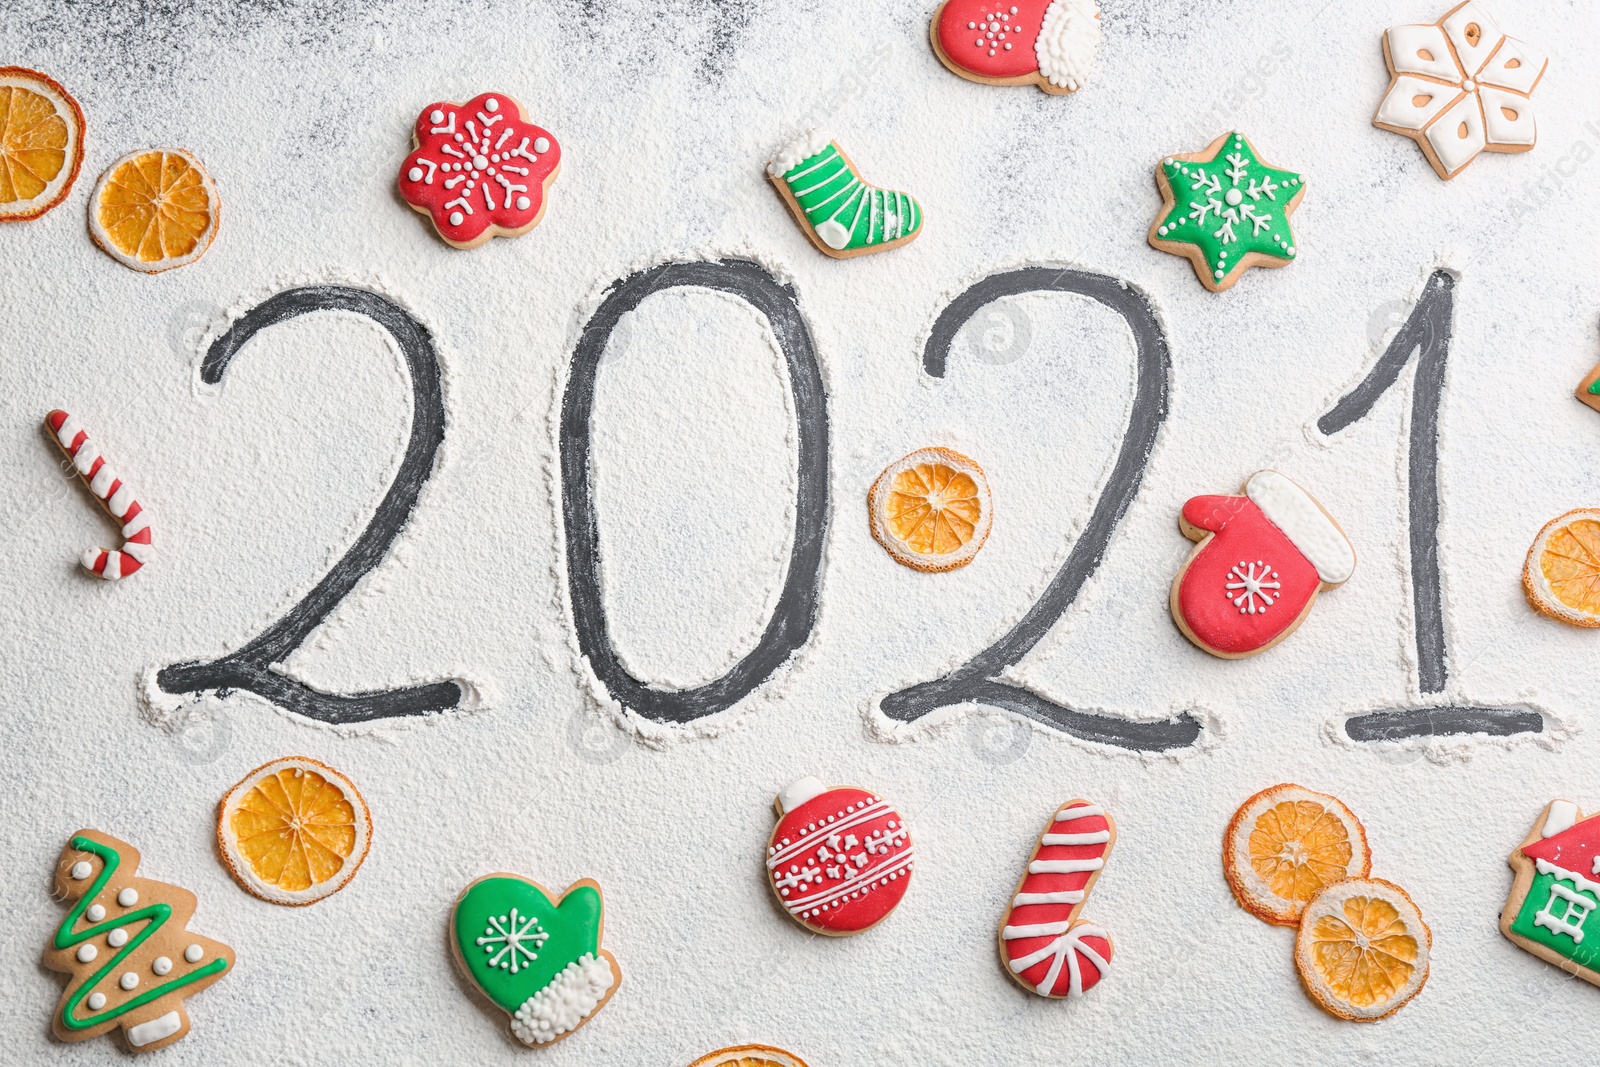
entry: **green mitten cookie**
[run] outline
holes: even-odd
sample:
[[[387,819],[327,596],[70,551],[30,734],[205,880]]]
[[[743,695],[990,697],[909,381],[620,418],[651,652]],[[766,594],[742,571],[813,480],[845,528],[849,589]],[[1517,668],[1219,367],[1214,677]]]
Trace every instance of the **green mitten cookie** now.
[[[603,926],[603,900],[599,884],[587,879],[572,884],[556,903],[542,886],[516,875],[497,873],[479,879],[468,886],[457,900],[451,919],[452,945],[458,964],[485,997],[511,1016],[511,1031],[528,1046],[545,1045],[565,1037],[583,1025],[608,1001],[620,982],[621,973],[614,956],[600,948]]]

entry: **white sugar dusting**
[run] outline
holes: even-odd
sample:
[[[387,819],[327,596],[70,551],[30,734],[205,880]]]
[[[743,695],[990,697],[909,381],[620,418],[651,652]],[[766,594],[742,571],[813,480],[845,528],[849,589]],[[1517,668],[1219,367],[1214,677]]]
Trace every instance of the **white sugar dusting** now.
[[[928,45],[930,5],[397,2],[152,5],[131,12],[19,0],[0,22],[0,57],[60,79],[88,114],[84,171],[67,202],[39,221],[0,228],[0,461],[11,546],[0,580],[0,679],[7,697],[0,908],[21,923],[0,968],[0,992],[30,1020],[11,1035],[18,1061],[71,1058],[42,1025],[61,990],[36,955],[62,914],[42,882],[71,831],[94,826],[137,844],[150,871],[198,894],[195,926],[235,945],[247,967],[188,1001],[192,1032],[163,1055],[173,1063],[526,1061],[506,1018],[466,996],[441,935],[453,899],[476,876],[512,870],[556,888],[592,876],[606,891],[605,936],[627,979],[579,1032],[536,1053],[548,1065],[689,1061],[718,1046],[767,1040],[818,1064],[1148,1062],[1151,1049],[1181,1048],[1205,1062],[1433,1064],[1444,1037],[1496,1064],[1568,1054],[1571,1033],[1527,1020],[1585,1018],[1596,994],[1498,935],[1510,853],[1552,796],[1600,809],[1600,732],[1589,727],[1596,637],[1533,615],[1517,584],[1527,547],[1546,520],[1594,499],[1599,417],[1570,394],[1596,360],[1600,252],[1578,218],[1599,175],[1600,128],[1583,125],[1600,78],[1580,46],[1600,30],[1592,7],[1539,0],[1491,5],[1504,30],[1551,53],[1532,154],[1487,154],[1447,185],[1410,141],[1370,126],[1387,80],[1379,37],[1390,24],[1444,14],[1300,0],[1166,0],[1105,6],[1093,73],[1072,97],[970,84],[944,70]],[[664,261],[752,257],[797,294],[828,392],[830,503],[816,624],[807,645],[752,696],[689,727],[647,720],[609,698],[578,650],[569,607],[557,440],[571,353],[611,282]],[[603,365],[593,426],[604,596],[621,660],[659,687],[701,685],[759,640],[793,546],[796,425],[782,364],[757,315],[726,297],[686,291],[641,306],[626,357]],[[196,385],[204,345],[273,291],[328,281],[380,290],[428,327],[443,366],[446,437],[411,520],[385,559],[278,670],[328,693],[470,679],[473,712],[333,729],[311,725],[244,693],[185,699],[154,691],[154,670],[239,650],[309,592],[362,533],[400,466],[411,424],[405,363],[372,325],[330,313],[272,327],[242,349],[219,388]],[[1123,279],[1151,300],[1173,358],[1167,412],[1140,489],[1074,605],[1003,678],[1077,710],[1148,722],[1188,711],[1205,727],[1198,751],[1138,757],[967,706],[907,724],[881,714],[884,695],[957,669],[1025,617],[1090,521],[1129,413],[1134,343],[1117,317],[1079,296],[999,300],[958,336],[943,380],[923,373],[922,352],[939,312],[977,279],[1026,265],[1079,268]],[[1243,798],[1281,780],[1340,795],[1366,824],[1377,876],[1405,885],[1434,931],[1431,981],[1411,1006],[1373,1028],[1327,1018],[1299,990],[1289,934],[1238,909],[1219,869],[1222,827]],[[1358,566],[1284,645],[1246,662],[1221,662],[1188,645],[1169,620],[1167,589],[1190,549],[1176,522],[1187,497],[1230,492],[1267,467],[1310,489],[1351,539]],[[840,944],[810,937],[775,908],[761,870],[775,793],[800,775],[872,789],[906,814],[920,857],[904,903],[880,928]],[[466,253],[446,248],[394,190],[419,109],[489,91],[517,100],[561,142],[563,165],[537,230]],[[327,760],[357,782],[374,814],[372,857],[338,896],[291,916],[242,894],[214,856],[216,799],[252,767],[292,752]],[[1160,206],[1153,168],[1234,128],[1309,184],[1294,221],[1298,260],[1214,295],[1144,237]],[[1074,795],[1112,811],[1119,837],[1086,916],[1115,939],[1115,969],[1078,1004],[1030,1000],[1000,970],[994,930],[1043,817]],[[1419,691],[1408,538],[1412,369],[1353,427],[1324,439],[1315,422],[1368,371],[1438,265],[1459,274],[1439,430],[1440,544],[1449,680],[1441,695]],[[151,278],[113,263],[86,235],[87,192],[111,160],[158,143],[182,145],[205,162],[224,201],[217,242],[198,263]],[[940,577],[899,568],[869,536],[864,495],[888,462],[938,444],[982,463],[997,504],[993,533],[971,567]],[[834,137],[871,183],[915,195],[927,221],[913,245],[844,262],[818,254],[765,172],[782,147],[812,128]],[[76,553],[111,530],[39,427],[56,406],[80,416],[159,522],[160,556],[115,585],[81,575]],[[1516,704],[1544,716],[1537,739],[1352,743],[1345,721],[1375,709]]]

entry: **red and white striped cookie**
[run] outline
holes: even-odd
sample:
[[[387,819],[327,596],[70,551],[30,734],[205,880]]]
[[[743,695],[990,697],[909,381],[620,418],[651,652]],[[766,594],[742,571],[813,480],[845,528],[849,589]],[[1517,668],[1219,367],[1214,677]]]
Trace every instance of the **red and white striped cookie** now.
[[[1085,992],[1099,982],[1108,970],[1114,949],[1108,932],[1078,917],[1115,842],[1115,823],[1102,807],[1077,798],[1060,806],[1033,849],[1023,876],[1001,922],[998,944],[1008,974],[1027,989],[1046,997],[1063,998]]]
[[[81,479],[112,517],[122,524],[123,544],[119,550],[86,549],[81,557],[82,566],[98,576],[113,581],[136,572],[152,557],[152,544],[149,518],[119,474],[113,470],[83,429],[76,417],[58,409],[50,412],[44,420],[56,443],[71,460]]]

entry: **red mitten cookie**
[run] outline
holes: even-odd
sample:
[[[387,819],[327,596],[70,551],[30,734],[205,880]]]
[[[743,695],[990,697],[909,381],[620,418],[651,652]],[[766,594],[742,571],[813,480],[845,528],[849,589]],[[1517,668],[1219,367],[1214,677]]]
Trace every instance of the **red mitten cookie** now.
[[[956,75],[978,83],[1001,85],[1035,84],[1050,94],[1077,92],[1091,72],[1100,36],[1099,12],[1096,0],[948,0],[934,15],[931,32],[933,46],[941,62]]]
[[[1200,496],[1185,503],[1179,525],[1186,538],[1199,542],[1173,583],[1169,603],[1175,622],[1187,638],[1207,652],[1223,658],[1241,658],[1260,653],[1285,639],[1307,616],[1319,592],[1346,582],[1355,568],[1355,552],[1339,526],[1310,494],[1282,474],[1266,469],[1250,477],[1241,496]]]

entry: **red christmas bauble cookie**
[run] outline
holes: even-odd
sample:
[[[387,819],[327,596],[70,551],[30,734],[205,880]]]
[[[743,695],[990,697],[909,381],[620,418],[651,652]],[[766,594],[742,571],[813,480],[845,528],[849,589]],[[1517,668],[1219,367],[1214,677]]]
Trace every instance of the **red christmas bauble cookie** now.
[[[914,849],[901,814],[876,795],[854,787],[827,788],[816,778],[804,777],[790,784],[775,800],[780,819],[769,841],[767,868],[773,889],[788,915],[810,930],[830,936],[846,936],[864,931],[886,918],[902,899],[912,873]]]

